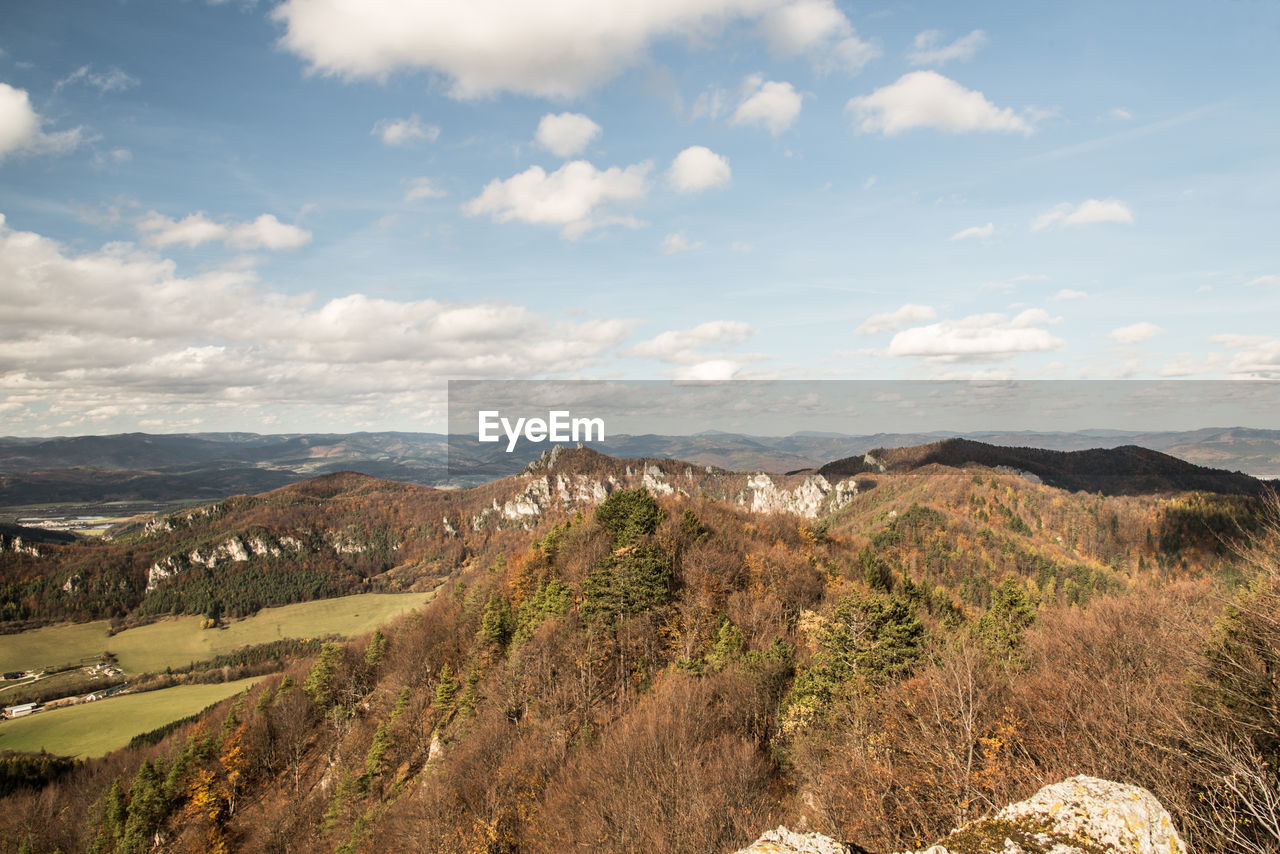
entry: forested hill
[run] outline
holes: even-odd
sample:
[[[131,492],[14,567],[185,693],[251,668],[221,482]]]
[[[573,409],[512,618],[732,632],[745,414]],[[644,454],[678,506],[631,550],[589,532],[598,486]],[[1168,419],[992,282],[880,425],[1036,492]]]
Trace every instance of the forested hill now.
[[[424,609],[347,644],[333,644],[188,724],[70,771],[39,791],[32,783],[0,803],[0,851],[214,851],[559,854],[566,851],[695,853],[732,852],[778,824],[808,828],[880,851],[920,849],[963,823],[1077,773],[1124,780],[1150,788],[1200,851],[1253,852],[1275,849],[1240,795],[1278,793],[1273,663],[1280,658],[1275,534],[1241,557],[1259,500],[1204,493],[1108,496],[1056,489],[1012,472],[939,466],[832,481],[814,474],[782,479],[573,451],[548,456],[523,474],[472,490],[440,491],[345,473],[167,518],[103,548],[126,569],[171,568],[134,607],[145,611],[154,597],[196,594],[207,577],[234,591],[236,573],[371,572],[370,585],[436,567],[448,578]]]
[[[1129,495],[1197,491],[1233,495],[1262,496],[1275,491],[1268,484],[1248,475],[1200,466],[1163,453],[1134,445],[1074,451],[1058,451],[1024,447],[1005,447],[964,439],[947,439],[939,442],[903,448],[878,448],[864,455],[845,458],[824,465],[818,471],[829,479],[869,473],[906,473],[933,464],[955,467],[980,466],[1011,469],[1033,475],[1048,485],[1071,491],[1099,492],[1105,495]]]
[[[106,540],[21,545],[10,537],[0,544],[0,621],[12,628],[35,621],[112,618],[129,623],[170,614],[250,615],[261,608],[364,591],[419,591],[526,545],[532,533],[588,512],[619,490],[642,488],[664,500],[712,501],[763,515],[794,515],[813,525],[857,524],[860,535],[868,537],[890,520],[885,514],[907,515],[913,504],[937,507],[942,494],[952,495],[973,534],[987,525],[1002,531],[1004,555],[986,563],[1004,567],[1007,555],[1048,552],[1065,565],[1132,564],[1143,558],[1202,563],[1189,549],[1216,551],[1256,515],[1250,499],[1235,501],[1199,494],[1176,500],[1139,495],[1097,506],[1091,494],[1079,498],[1016,474],[987,470],[977,480],[942,467],[914,468],[893,460],[883,468],[857,460],[863,474],[846,477],[805,473],[788,476],[735,472],[667,460],[618,460],[587,449],[565,449],[546,454],[521,474],[468,489],[448,490],[387,481],[351,472],[327,475],[254,496],[241,496],[155,518],[146,524],[111,532]],[[976,561],[966,572],[979,572],[978,552],[961,548],[946,572]],[[978,495],[985,476],[1010,492],[1000,501]],[[918,460],[928,458],[927,447],[913,450]]]

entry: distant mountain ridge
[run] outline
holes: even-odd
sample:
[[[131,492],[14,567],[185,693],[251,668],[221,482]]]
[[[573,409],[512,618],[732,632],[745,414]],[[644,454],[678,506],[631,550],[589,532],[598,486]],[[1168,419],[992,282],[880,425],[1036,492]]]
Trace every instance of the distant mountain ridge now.
[[[817,472],[830,480],[861,474],[902,473],[937,465],[959,468],[975,465],[1029,474],[1048,485],[1072,491],[1099,492],[1110,495],[1124,495],[1189,491],[1198,491],[1232,495],[1261,496],[1273,490],[1267,484],[1249,475],[1196,465],[1165,453],[1134,445],[1073,451],[1060,451],[1038,448],[1001,446],[965,439],[947,439],[934,443],[904,448],[877,448],[863,455],[844,458],[821,466]]]
[[[509,455],[502,448],[463,437],[449,437],[442,434],[389,432],[260,435],[251,433],[126,434],[44,438],[0,437],[0,506],[71,502],[213,500],[233,494],[260,492],[326,473],[353,470],[384,479],[428,485],[469,486],[514,473],[539,455],[544,448],[525,444]],[[1208,428],[1199,430],[1144,433],[1102,429],[1073,432],[1050,432],[898,433],[855,435],[803,431],[775,438],[714,431],[688,436],[650,434],[609,436],[605,442],[591,443],[593,449],[618,458],[675,459],[737,471],[785,472],[813,468],[871,450],[928,444],[951,438],[965,438],[999,446],[1017,446],[1059,451],[1075,451],[1133,445],[1165,453],[1194,464],[1264,476],[1280,476],[1280,431],[1243,428]]]

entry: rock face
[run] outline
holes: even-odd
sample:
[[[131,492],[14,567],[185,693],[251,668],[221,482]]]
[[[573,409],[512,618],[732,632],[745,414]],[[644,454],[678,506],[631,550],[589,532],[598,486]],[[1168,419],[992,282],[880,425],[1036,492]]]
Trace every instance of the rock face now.
[[[1171,816],[1150,792],[1139,787],[1079,775],[1057,784],[1046,786],[1029,799],[1005,807],[992,816],[974,821],[952,832],[947,838],[917,854],[1185,854],[1186,848],[1172,824]],[[766,832],[757,842],[737,854],[847,854],[853,848],[818,834],[796,834],[781,828]]]
[[[766,832],[748,848],[740,850],[737,854],[850,854],[851,848],[844,844],[817,833],[798,833],[790,831],[785,826]]]
[[[792,513],[807,518],[815,518],[823,512],[830,512],[842,508],[857,496],[857,485],[853,479],[842,480],[833,487],[823,475],[810,475],[792,490],[778,487],[770,476],[764,473],[750,475],[746,484],[751,493],[750,502],[745,497],[739,501],[756,513]]]

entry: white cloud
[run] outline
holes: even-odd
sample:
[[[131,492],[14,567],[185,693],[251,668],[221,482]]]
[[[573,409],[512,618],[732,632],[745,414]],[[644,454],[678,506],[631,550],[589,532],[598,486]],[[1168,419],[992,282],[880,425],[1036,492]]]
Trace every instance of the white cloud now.
[[[704,245],[702,241],[691,241],[686,238],[684,234],[678,232],[669,234],[665,237],[661,245],[661,251],[665,254],[669,255],[694,250],[700,248]]]
[[[744,83],[744,98],[732,117],[731,123],[736,125],[753,124],[765,127],[775,136],[788,129],[794,122],[801,111],[803,98],[789,82],[766,81],[759,75],[751,75]]]
[[[280,222],[273,214],[262,214],[251,222],[232,225],[226,241],[229,246],[239,249],[295,250],[301,248],[310,242],[312,236],[311,232],[297,226]]]
[[[674,379],[686,382],[724,382],[734,379],[741,371],[743,366],[740,362],[730,359],[711,359],[689,365],[684,365],[677,368],[674,374]]]
[[[937,362],[999,361],[1021,353],[1049,351],[1063,348],[1064,342],[1042,327],[1057,322],[1040,309],[1029,309],[1010,319],[1005,314],[993,313],[974,315],[956,320],[945,320],[930,325],[905,329],[895,335],[886,351],[888,356],[922,358]]]
[[[582,152],[590,142],[602,133],[602,127],[585,115],[567,112],[559,114],[547,114],[541,118],[535,136],[537,144],[561,158],[566,158]]]
[[[440,198],[447,195],[446,191],[436,186],[430,177],[421,176],[412,178],[408,181],[408,187],[402,201],[411,202],[431,198]]]
[[[848,102],[847,108],[855,117],[858,129],[863,132],[892,136],[916,128],[932,128],[952,133],[973,132],[1014,132],[1029,134],[1033,132],[1032,124],[1011,109],[994,106],[980,91],[967,89],[958,83],[934,71],[914,71],[904,75],[895,82],[876,90],[869,95],[855,97]]]
[[[630,357],[654,359],[670,363],[690,365],[706,362],[708,356],[700,351],[710,348],[742,343],[752,336],[753,331],[749,325],[741,321],[708,321],[690,329],[666,331],[651,339],[632,346],[623,354]]]
[[[995,225],[990,222],[982,226],[974,226],[963,229],[952,235],[949,239],[954,241],[973,238],[984,239],[990,238],[995,233]]]
[[[809,55],[815,68],[821,73],[839,69],[855,75],[868,63],[882,54],[876,45],[860,39],[848,19],[832,0],[796,0],[775,9],[766,15],[761,25],[773,51],[781,56]]]
[[[728,186],[731,180],[731,170],[727,159],[703,146],[692,146],[680,152],[673,160],[667,172],[668,180],[672,187],[682,193],[695,193]]]
[[[1077,205],[1063,203],[1037,217],[1031,225],[1032,231],[1039,231],[1055,226],[1071,226],[1102,223],[1113,223],[1132,224],[1134,219],[1131,209],[1123,202],[1112,200],[1103,201],[1095,199],[1089,199]]]
[[[1246,283],[1246,286],[1261,286],[1280,285],[1280,275],[1270,274],[1257,277]]]
[[[936,310],[930,306],[913,304],[905,304],[895,311],[873,315],[855,329],[855,334],[872,335],[897,330],[908,324],[936,318]]]
[[[108,93],[124,91],[138,85],[140,81],[117,67],[112,67],[102,72],[94,72],[89,64],[79,68],[66,77],[56,83],[54,87],[56,91],[74,83],[83,83],[97,89],[103,93]]]
[[[0,161],[11,155],[58,154],[72,150],[83,141],[82,129],[78,128],[54,133],[45,133],[43,127],[45,120],[32,108],[27,91],[0,82]]]
[[[637,3],[626,0],[545,0],[539,3],[514,3],[507,0],[474,0],[464,3],[425,3],[418,0],[285,0],[271,14],[286,27],[279,44],[306,61],[312,71],[350,78],[385,79],[395,71],[420,70],[443,75],[454,98],[474,98],[505,91],[554,98],[574,98],[600,86],[646,57],[649,46],[659,40],[707,41],[734,21],[758,21],[783,7],[834,8],[831,2],[786,3],[781,0],[690,0]],[[790,29],[778,46],[783,48],[800,43],[813,55],[848,66],[858,63],[861,47],[850,27],[828,15],[829,21],[815,30]]]
[[[743,241],[734,241],[731,245],[732,251],[745,254],[752,252],[754,248],[751,243]]]
[[[464,211],[469,217],[488,213],[495,222],[503,223],[512,221],[563,226],[560,234],[567,239],[576,239],[594,228],[614,224],[637,227],[640,223],[631,216],[599,216],[600,209],[614,204],[638,201],[646,196],[649,188],[648,175],[653,165],[647,161],[622,168],[614,166],[601,171],[585,160],[574,160],[549,174],[539,166],[534,166],[505,180],[493,179],[478,196],[464,205]]]
[[[929,65],[938,66],[953,60],[968,61],[988,42],[985,32],[980,29],[976,29],[946,45],[941,44],[943,33],[938,30],[925,30],[915,36],[911,49],[908,53],[908,60],[915,65]]]
[[[1120,343],[1127,344],[1135,344],[1155,337],[1165,332],[1162,328],[1150,322],[1140,322],[1134,324],[1118,328],[1109,333],[1110,338]]]
[[[1127,109],[1121,107],[1117,107],[1111,109],[1108,113],[1108,117],[1115,120],[1127,121],[1133,118],[1132,113]]]
[[[1060,301],[1065,300],[1070,300],[1086,298],[1088,296],[1086,292],[1072,289],[1062,289],[1057,292],[1053,298]]]
[[[323,418],[333,424],[421,423],[417,415],[442,404],[441,385],[445,377],[527,377],[575,373],[595,365],[631,333],[634,322],[612,318],[565,320],[501,301],[463,302],[382,299],[354,292],[322,302],[277,291],[259,282],[251,268],[221,268],[193,276],[179,275],[175,261],[128,244],[111,243],[96,251],[76,252],[43,236],[9,228],[0,222],[0,397],[13,411],[4,413],[7,429],[31,431],[43,413],[54,410],[71,425],[96,423],[124,411],[123,429],[138,419],[157,419],[169,429],[210,419],[309,422]]]
[[[1229,354],[1210,354],[1210,360],[1215,363],[1220,363],[1228,374],[1241,379],[1260,379],[1275,380],[1280,379],[1280,338],[1269,338],[1265,336],[1225,335],[1213,336],[1210,340],[1236,352]]]
[[[178,244],[194,247],[210,242],[221,242],[231,248],[246,249],[297,250],[310,242],[312,235],[310,231],[291,224],[281,223],[273,214],[263,214],[248,222],[220,222],[209,219],[203,212],[193,213],[178,221],[152,211],[138,222],[138,229],[145,244],[160,248]]]
[[[439,137],[440,128],[434,125],[424,124],[418,115],[414,114],[406,118],[383,119],[374,124],[371,134],[379,136],[384,144],[395,146],[407,145],[420,141],[433,142]]]

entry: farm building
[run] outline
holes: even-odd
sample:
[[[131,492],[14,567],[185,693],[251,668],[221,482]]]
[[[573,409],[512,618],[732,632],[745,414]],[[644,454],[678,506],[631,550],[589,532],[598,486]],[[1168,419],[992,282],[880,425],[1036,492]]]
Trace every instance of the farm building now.
[[[39,703],[30,703],[6,707],[3,710],[4,717],[9,719],[23,717],[41,709]]]

